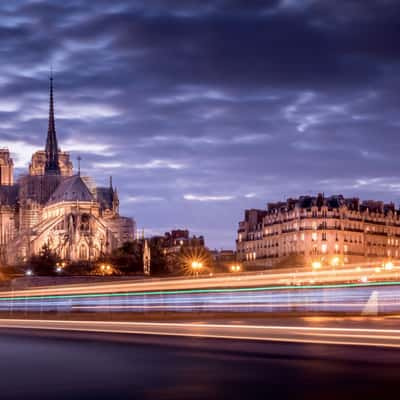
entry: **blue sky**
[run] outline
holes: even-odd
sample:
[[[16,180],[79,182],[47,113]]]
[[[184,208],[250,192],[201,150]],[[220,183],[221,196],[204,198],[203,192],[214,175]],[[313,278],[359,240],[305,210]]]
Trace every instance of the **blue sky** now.
[[[54,66],[56,127],[61,149],[70,151],[76,165],[76,156],[81,155],[83,173],[94,176],[98,184],[106,184],[111,174],[120,194],[121,212],[135,218],[139,227],[156,234],[179,226],[204,235],[211,248],[233,248],[236,228],[245,208],[264,208],[266,203],[292,196],[321,192],[398,202],[400,186],[398,178],[400,81],[399,50],[400,34],[396,17],[400,12],[399,1],[226,0],[34,1],[16,0],[0,3],[0,146],[10,147],[19,173],[25,172],[31,153],[43,147],[47,128],[49,67]]]

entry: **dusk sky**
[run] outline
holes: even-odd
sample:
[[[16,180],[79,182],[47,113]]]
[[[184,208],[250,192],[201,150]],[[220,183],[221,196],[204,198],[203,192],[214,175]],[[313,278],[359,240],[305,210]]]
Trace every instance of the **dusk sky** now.
[[[400,105],[400,0],[325,1],[299,0],[148,0],[43,1],[13,0],[0,2],[0,147],[9,147],[19,174],[25,172],[33,151],[44,148],[47,130],[49,69],[52,64],[54,73],[56,128],[61,149],[70,151],[76,168],[76,156],[82,156],[82,174],[93,176],[99,185],[106,185],[112,174],[120,196],[122,214],[134,217],[139,228],[152,235],[176,228],[186,228],[195,234],[204,234],[210,248],[234,248],[237,225],[246,208],[264,208],[266,203],[304,194],[342,194],[399,203]]]

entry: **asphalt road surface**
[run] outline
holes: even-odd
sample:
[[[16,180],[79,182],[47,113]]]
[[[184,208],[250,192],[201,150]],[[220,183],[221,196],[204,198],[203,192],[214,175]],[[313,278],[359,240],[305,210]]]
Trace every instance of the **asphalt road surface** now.
[[[47,319],[0,319],[0,328],[37,329],[53,331],[67,331],[147,335],[181,337],[192,337],[214,338],[230,340],[302,343],[351,346],[373,346],[381,348],[387,348],[400,349],[400,332],[398,319],[375,318],[377,319],[358,318],[354,321],[345,319],[301,318],[274,319],[258,322],[250,320],[246,321],[210,321],[186,322],[110,321]]]
[[[251,340],[216,339],[200,337],[119,334],[91,332],[34,330],[3,328],[0,332],[0,396],[1,400],[14,399],[80,399],[254,399],[376,399],[397,398],[400,361],[400,349],[369,346],[329,345],[298,343],[285,343]]]

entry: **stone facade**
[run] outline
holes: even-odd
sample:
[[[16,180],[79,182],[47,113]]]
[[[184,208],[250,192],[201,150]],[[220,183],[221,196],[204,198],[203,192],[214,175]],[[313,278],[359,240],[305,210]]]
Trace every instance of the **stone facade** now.
[[[44,175],[45,171],[46,157],[46,152],[43,150],[39,150],[32,155],[32,159],[29,165],[29,175],[33,176],[40,175],[38,176]],[[58,149],[58,156],[60,172],[62,176],[71,176],[73,173],[73,167],[69,154]]]
[[[10,156],[9,150],[5,148],[1,148],[3,149],[0,149],[0,185],[5,186],[11,186],[14,184],[13,173],[14,173],[13,168],[13,161],[11,157]]]
[[[378,263],[400,258],[400,212],[392,203],[386,204],[380,201],[361,201],[357,198],[345,198],[341,195],[326,197],[322,193],[317,196],[302,196],[296,199],[289,199],[285,202],[269,203],[266,210],[245,210],[245,219],[239,223],[237,242],[237,257],[245,266],[257,268],[278,267],[310,267],[314,262],[334,266],[357,263]]]
[[[120,246],[125,242],[134,240],[135,226],[133,219],[120,216],[118,194],[111,181],[109,187],[96,187],[93,179],[85,178],[73,173],[73,166],[68,153],[62,151],[58,148],[55,130],[52,79],[51,81],[50,99],[49,128],[45,150],[34,153],[27,175],[21,175],[15,184],[13,178],[13,162],[8,149],[0,149],[0,261],[4,264],[14,264],[26,261],[30,256],[39,254],[44,245],[47,245],[65,261],[92,261]]]

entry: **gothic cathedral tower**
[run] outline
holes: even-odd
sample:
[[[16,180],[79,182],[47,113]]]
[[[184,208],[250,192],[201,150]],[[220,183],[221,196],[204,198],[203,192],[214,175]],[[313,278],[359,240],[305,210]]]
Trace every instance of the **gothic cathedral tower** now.
[[[0,185],[3,186],[11,186],[14,184],[13,177],[13,169],[14,167],[12,157],[11,159],[9,151],[10,150],[2,148],[4,149],[0,149]]]

